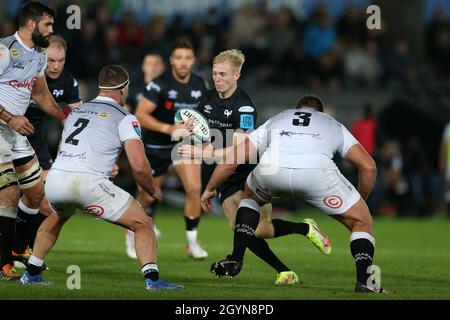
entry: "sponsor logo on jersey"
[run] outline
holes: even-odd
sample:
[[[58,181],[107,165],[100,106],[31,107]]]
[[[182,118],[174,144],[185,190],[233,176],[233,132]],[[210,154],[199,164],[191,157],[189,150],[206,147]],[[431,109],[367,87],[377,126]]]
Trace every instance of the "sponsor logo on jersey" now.
[[[243,129],[254,129],[254,117],[253,115],[245,114],[241,114],[240,117],[240,128]]]
[[[25,68],[22,62],[23,61],[17,61],[12,64],[12,68],[24,70]]]
[[[108,112],[99,112],[98,115],[100,118],[105,119],[109,117],[110,115],[110,113]]]
[[[164,107],[166,108],[164,109],[170,110],[172,109],[174,104],[173,101],[165,101]]]
[[[174,90],[170,90],[169,92],[168,90],[168,98],[171,99],[177,99],[178,93],[178,92]]]
[[[192,109],[196,109],[198,105],[197,103],[186,103],[178,102],[174,102],[173,106],[174,106],[175,109],[186,108]]]
[[[216,120],[208,119],[208,121],[210,128],[218,128],[222,129],[227,128],[231,128],[233,127],[233,123],[228,123],[222,122],[218,120]]]
[[[64,93],[64,89],[58,90],[59,89],[54,89],[52,95],[56,98],[58,98],[61,94],[61,97]]]
[[[192,90],[191,93],[191,97],[196,98],[194,99],[199,99],[202,95],[201,91],[199,90]]]
[[[132,124],[135,131],[138,135],[140,137],[142,137],[141,130],[139,123],[140,122],[134,121],[132,121]]]
[[[14,47],[10,50],[11,57],[15,59],[19,58],[20,54],[20,52],[18,48]]]
[[[151,91],[153,89],[158,92],[162,91],[161,90],[161,87],[153,82],[150,82],[146,87],[147,91]]]
[[[256,110],[251,106],[242,106],[237,110],[240,112],[253,112]]]
[[[8,82],[9,85],[16,88],[24,88],[28,89],[31,92],[34,85],[37,80],[37,77],[34,77],[30,80],[26,79],[26,80],[20,82],[17,80],[12,80]]]
[[[227,109],[225,110],[224,111],[224,115],[228,116],[227,117],[227,119],[230,115],[231,117],[232,111],[233,110],[229,110]]]
[[[211,112],[209,111],[213,108],[209,105],[205,105],[204,108],[204,112],[209,113]]]

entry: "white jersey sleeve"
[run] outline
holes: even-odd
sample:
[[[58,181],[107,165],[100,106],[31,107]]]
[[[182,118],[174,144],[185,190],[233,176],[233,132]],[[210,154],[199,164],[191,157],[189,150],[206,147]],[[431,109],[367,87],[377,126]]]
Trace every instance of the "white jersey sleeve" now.
[[[119,134],[119,138],[122,143],[126,141],[126,140],[135,139],[141,139],[141,128],[139,123],[137,119],[134,115],[128,115],[123,118],[119,124],[118,130]]]
[[[268,128],[270,119],[269,119],[262,125],[255,130],[250,133],[249,136],[250,141],[254,144],[260,154],[264,153],[268,145]]]
[[[0,75],[2,75],[7,67],[8,67],[10,60],[10,56],[8,48],[3,44],[0,43]]]
[[[342,134],[342,141],[338,148],[338,151],[341,157],[344,158],[350,148],[351,147],[356,144],[359,143],[355,137],[351,134],[345,126],[341,124]]]

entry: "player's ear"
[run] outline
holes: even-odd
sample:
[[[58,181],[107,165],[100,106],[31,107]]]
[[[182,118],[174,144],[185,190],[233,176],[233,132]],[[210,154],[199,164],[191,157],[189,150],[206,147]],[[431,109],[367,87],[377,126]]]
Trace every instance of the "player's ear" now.
[[[240,78],[241,74],[240,72],[236,72],[234,75],[234,77],[236,81]]]
[[[28,19],[27,24],[26,22],[26,27],[28,30],[29,31],[34,31],[37,27],[37,23],[36,21],[32,19]]]

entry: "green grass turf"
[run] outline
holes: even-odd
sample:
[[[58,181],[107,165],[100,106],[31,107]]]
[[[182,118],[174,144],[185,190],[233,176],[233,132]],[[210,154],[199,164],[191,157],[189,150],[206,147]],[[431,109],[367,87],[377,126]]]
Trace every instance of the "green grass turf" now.
[[[0,300],[9,299],[204,299],[281,299],[285,300],[326,299],[450,299],[450,247],[449,238],[450,222],[442,217],[427,219],[409,219],[379,218],[374,221],[377,241],[375,263],[381,267],[382,286],[397,292],[393,295],[353,294],[355,274],[354,262],[349,252],[349,232],[336,221],[312,209],[287,219],[299,221],[306,217],[314,217],[320,226],[332,239],[333,249],[331,256],[324,256],[301,235],[292,235],[268,241],[272,248],[287,265],[297,272],[303,284],[289,287],[276,287],[273,283],[275,279],[274,271],[247,251],[244,268],[236,278],[217,278],[209,272],[211,262],[224,258],[232,249],[232,234],[224,217],[205,216],[200,223],[200,239],[210,256],[204,261],[192,261],[185,253],[184,221],[179,210],[161,207],[156,218],[157,226],[163,231],[159,246],[160,276],[185,286],[185,290],[168,292],[150,292],[145,289],[138,262],[126,257],[123,228],[80,214],[74,216],[65,226],[56,245],[45,260],[51,269],[44,274],[46,279],[55,283],[51,287],[21,286],[16,282],[0,281]],[[78,265],[81,270],[81,290],[68,290],[65,284],[69,276],[66,272],[68,265]]]

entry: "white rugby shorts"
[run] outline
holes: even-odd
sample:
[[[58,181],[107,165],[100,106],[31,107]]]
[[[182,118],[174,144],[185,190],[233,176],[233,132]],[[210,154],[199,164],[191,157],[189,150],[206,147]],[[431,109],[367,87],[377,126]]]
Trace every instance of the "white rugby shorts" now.
[[[26,137],[21,135],[13,129],[8,126],[3,120],[0,120],[0,163],[6,163],[11,162],[14,160],[34,155],[35,153],[31,145]]]
[[[360,198],[360,194],[348,180],[336,169],[298,168],[285,168],[281,167],[267,168],[267,164],[263,167],[259,164],[249,175],[247,179],[247,184],[252,192],[263,202],[271,202],[273,196],[276,191],[285,191],[289,192],[295,197],[300,197],[311,204],[328,214],[342,214],[352,207]]]
[[[133,198],[130,194],[112,183],[107,177],[87,173],[71,172],[55,169],[50,169],[45,185],[45,193],[50,205],[58,214],[61,218],[68,217],[74,214],[76,209],[80,209],[95,217],[112,222],[116,222],[130,206],[132,202]]]

